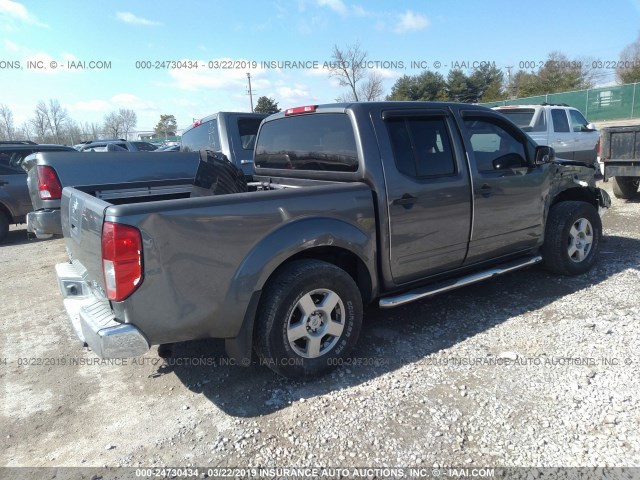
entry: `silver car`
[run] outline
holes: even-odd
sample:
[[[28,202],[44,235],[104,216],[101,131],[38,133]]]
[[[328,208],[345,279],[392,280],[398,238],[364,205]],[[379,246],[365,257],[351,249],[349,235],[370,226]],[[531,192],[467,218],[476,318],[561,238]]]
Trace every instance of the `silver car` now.
[[[564,159],[596,164],[597,152],[596,146],[599,140],[599,133],[596,129],[594,124],[588,122],[581,112],[575,108],[564,105],[546,105],[515,105],[494,107],[495,110],[506,116],[522,129],[539,145],[545,145],[553,147],[558,157]]]

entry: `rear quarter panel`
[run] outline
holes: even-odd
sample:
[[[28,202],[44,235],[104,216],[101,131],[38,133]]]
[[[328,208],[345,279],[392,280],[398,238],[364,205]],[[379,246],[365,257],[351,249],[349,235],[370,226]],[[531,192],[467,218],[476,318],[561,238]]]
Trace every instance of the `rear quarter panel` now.
[[[375,263],[376,225],[371,190],[364,184],[355,182],[325,186],[156,202],[137,205],[110,206],[104,219],[134,225],[141,230],[143,242],[144,280],[138,289],[125,301],[112,303],[117,318],[135,323],[154,344],[209,337],[230,338],[237,336],[249,301],[254,292],[261,290],[271,274],[282,262],[299,252],[316,247],[331,246],[347,249],[359,256],[375,279]]]

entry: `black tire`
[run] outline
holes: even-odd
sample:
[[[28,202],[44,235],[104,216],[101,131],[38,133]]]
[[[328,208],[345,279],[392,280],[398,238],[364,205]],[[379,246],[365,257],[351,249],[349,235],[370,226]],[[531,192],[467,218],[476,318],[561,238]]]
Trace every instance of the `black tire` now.
[[[6,238],[8,234],[9,228],[9,220],[7,216],[4,212],[0,210],[0,243],[2,243]]]
[[[551,272],[563,275],[581,275],[591,269],[597,259],[602,235],[602,226],[600,218],[595,208],[586,202],[574,201],[565,201],[552,206],[547,221],[544,244],[542,250],[544,267]]]
[[[613,192],[616,198],[623,199],[628,199],[634,196],[638,190],[639,181],[638,177],[617,177],[613,177]]]
[[[361,293],[353,279],[343,270],[331,264],[317,260],[297,260],[287,265],[271,279],[263,292],[258,311],[254,333],[254,345],[261,362],[282,376],[293,379],[315,376],[328,371],[343,363],[356,344],[361,328],[363,312]],[[303,314],[304,304],[313,301],[313,313]],[[330,310],[322,310],[322,303],[328,300]]]

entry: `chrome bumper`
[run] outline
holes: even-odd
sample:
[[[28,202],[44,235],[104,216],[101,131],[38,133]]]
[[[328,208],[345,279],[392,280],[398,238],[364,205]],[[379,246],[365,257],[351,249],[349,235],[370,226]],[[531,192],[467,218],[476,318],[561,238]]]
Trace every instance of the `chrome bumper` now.
[[[75,265],[68,263],[60,263],[55,266],[59,287],[64,299],[64,306],[76,334],[82,342],[86,343],[100,358],[124,358],[141,356],[149,350],[149,345],[143,334],[134,326],[116,321],[108,301],[98,298],[92,294],[81,273]]]
[[[49,238],[53,235],[62,235],[61,220],[61,216],[59,208],[52,210],[39,210],[28,213],[26,217],[27,222],[27,231],[34,234],[39,239],[45,239]]]

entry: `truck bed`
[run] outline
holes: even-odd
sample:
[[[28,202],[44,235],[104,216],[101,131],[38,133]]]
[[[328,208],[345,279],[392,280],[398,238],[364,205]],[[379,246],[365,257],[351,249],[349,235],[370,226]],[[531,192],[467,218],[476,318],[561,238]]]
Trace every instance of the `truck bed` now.
[[[66,245],[76,269],[83,272],[83,281],[91,288],[93,297],[106,299],[101,256],[101,236],[104,220],[134,226],[142,233],[144,278],[136,292],[123,302],[110,302],[116,318],[126,324],[133,317],[138,322],[137,326],[153,344],[209,337],[230,338],[236,336],[253,292],[260,289],[272,264],[278,265],[283,246],[290,244],[292,250],[300,247],[299,231],[305,232],[312,243],[319,248],[340,243],[336,238],[350,236],[350,250],[360,251],[374,269],[376,225],[371,188],[363,182],[335,182],[258,177],[250,192],[216,196],[153,201],[143,197],[119,206],[76,188],[64,188],[61,213]]]

